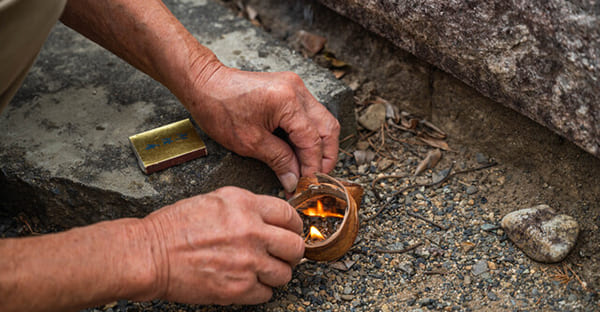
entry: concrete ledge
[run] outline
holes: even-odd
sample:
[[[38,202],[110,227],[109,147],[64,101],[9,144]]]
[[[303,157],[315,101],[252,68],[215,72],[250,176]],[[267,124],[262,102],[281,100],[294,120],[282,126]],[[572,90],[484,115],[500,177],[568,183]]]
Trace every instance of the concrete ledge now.
[[[110,219],[129,216],[142,216],[162,206],[183,198],[210,191],[225,185],[235,185],[261,193],[272,193],[280,188],[273,173],[262,163],[232,154],[201,133],[209,152],[208,156],[147,176],[141,172],[127,140],[130,135],[189,117],[187,112],[167,89],[95,44],[62,25],[58,25],[51,34],[22,88],[0,117],[0,194],[3,199],[2,212],[22,211],[37,215],[43,223],[64,228]],[[172,1],[164,1],[186,27],[204,44],[211,48],[226,65],[253,71],[294,71],[302,77],[310,91],[338,117],[345,135],[355,129],[351,91],[325,70],[295,54],[244,20],[234,16],[226,9],[211,1]]]

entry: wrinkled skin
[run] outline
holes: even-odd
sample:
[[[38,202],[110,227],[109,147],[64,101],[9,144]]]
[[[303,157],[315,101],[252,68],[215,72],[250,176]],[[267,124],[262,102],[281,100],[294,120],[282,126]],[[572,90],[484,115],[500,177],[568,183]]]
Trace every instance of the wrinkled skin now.
[[[268,73],[247,72],[220,66],[198,79],[196,87],[189,89],[198,91],[188,96],[192,103],[188,107],[194,118],[207,134],[229,149],[243,156],[249,156],[263,161],[273,169],[288,192],[292,192],[295,188],[298,177],[311,175],[315,172],[330,172],[334,167],[337,159],[340,125],[327,109],[314,98],[307,89],[298,75],[290,72]],[[278,127],[287,133],[290,144],[273,134]]]
[[[268,300],[272,294],[271,287],[283,286],[291,279],[292,269],[300,260],[304,252],[304,241],[298,234],[302,232],[302,221],[293,208],[283,200],[267,196],[255,195],[247,191],[228,186],[208,194],[186,199],[156,212],[146,218],[150,227],[150,232],[156,233],[156,242],[161,244],[160,252],[154,256],[158,270],[156,280],[160,286],[158,297],[181,302],[227,304],[255,304]]]

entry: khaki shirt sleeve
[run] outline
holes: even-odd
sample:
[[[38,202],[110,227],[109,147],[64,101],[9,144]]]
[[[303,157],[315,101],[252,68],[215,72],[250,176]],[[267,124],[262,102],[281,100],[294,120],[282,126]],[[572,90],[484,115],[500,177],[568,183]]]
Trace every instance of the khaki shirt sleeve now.
[[[66,4],[66,0],[0,0],[0,46],[0,112],[14,95],[22,83],[29,69],[33,63],[49,33],[59,18]]]

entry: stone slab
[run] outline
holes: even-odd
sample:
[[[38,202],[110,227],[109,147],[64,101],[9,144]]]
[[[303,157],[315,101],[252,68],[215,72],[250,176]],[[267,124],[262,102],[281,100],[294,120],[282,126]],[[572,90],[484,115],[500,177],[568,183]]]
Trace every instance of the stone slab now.
[[[110,219],[129,216],[142,216],[162,206],[183,198],[210,191],[225,185],[234,185],[262,193],[271,193],[280,189],[277,179],[267,166],[257,161],[232,154],[199,131],[207,146],[209,155],[150,175],[143,174],[129,145],[128,136],[189,117],[189,113],[166,88],[90,41],[62,25],[56,25],[21,89],[0,117],[0,195],[3,200],[0,209],[4,214],[22,211],[38,216],[42,223],[65,228]],[[245,20],[235,16],[219,4],[206,0],[186,1],[169,0],[164,2],[198,40],[213,50],[226,65],[252,71],[294,71],[302,77],[309,89],[341,122],[343,135],[355,130],[351,91],[326,70],[294,53]]]
[[[337,12],[354,20],[368,29],[388,39],[400,47],[453,75],[488,97],[514,109],[568,139],[595,156],[600,157],[600,105],[597,99],[600,95],[600,3],[596,1],[500,1],[442,1],[438,0],[414,1],[370,0],[366,1],[346,0],[318,0]]]

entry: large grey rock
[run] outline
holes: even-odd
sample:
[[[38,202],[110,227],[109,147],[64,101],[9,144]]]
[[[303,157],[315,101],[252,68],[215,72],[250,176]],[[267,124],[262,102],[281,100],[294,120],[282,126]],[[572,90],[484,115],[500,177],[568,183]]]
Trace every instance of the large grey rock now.
[[[565,258],[575,245],[579,232],[579,226],[576,220],[570,216],[562,214],[558,214],[547,205],[540,205],[533,207],[512,212],[503,217],[501,224],[507,235],[523,252],[532,258],[537,261],[548,263],[558,262]]]
[[[142,216],[153,210],[182,198],[210,191],[225,185],[235,185],[261,193],[270,193],[279,188],[279,183],[269,168],[255,160],[240,157],[227,151],[202,133],[210,155],[148,176],[139,169],[128,141],[130,135],[189,117],[188,113],[167,89],[92,42],[60,24],[55,28],[20,91],[0,116],[0,212],[21,211],[37,215],[44,224],[67,227],[126,216]],[[211,48],[224,63],[230,66],[255,71],[277,71],[292,70],[302,77],[310,91],[339,118],[344,135],[355,129],[351,91],[325,70],[304,59],[269,37],[259,29],[212,1],[172,1],[164,1],[186,27],[204,44]]]
[[[437,0],[415,1],[368,0],[364,1],[348,0],[318,0],[341,14],[349,17],[370,30],[387,38],[400,47],[456,76],[485,95],[514,109],[565,137],[596,156],[600,156],[600,105],[596,100],[600,95],[600,2],[590,0],[572,1],[553,0],[549,1],[443,1]]]

